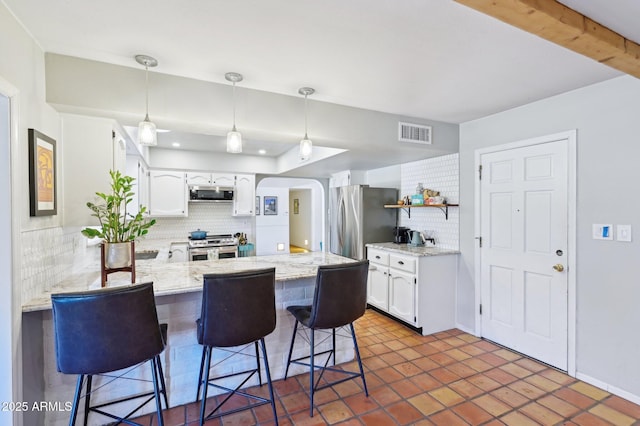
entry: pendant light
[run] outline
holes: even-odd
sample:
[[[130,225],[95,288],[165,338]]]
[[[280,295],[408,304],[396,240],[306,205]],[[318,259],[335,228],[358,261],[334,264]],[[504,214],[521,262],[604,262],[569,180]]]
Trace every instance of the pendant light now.
[[[138,130],[138,142],[140,145],[153,146],[157,145],[157,136],[156,125],[150,121],[148,113],[148,99],[149,95],[148,78],[148,68],[157,66],[158,62],[155,58],[145,55],[136,55],[135,58],[138,63],[145,66],[146,92],[146,114],[144,120],[139,123]]]
[[[308,87],[303,87],[298,90],[298,94],[304,95],[305,99],[305,133],[304,138],[300,141],[299,156],[301,161],[306,161],[311,157],[312,151],[312,141],[308,138],[307,129],[308,122],[307,117],[307,97],[315,93],[315,89]]]
[[[227,133],[227,143],[226,148],[227,152],[232,153],[242,153],[242,136],[240,132],[236,130],[235,117],[235,87],[236,83],[242,81],[243,77],[240,73],[230,72],[225,74],[225,79],[233,83],[233,125],[232,130]]]

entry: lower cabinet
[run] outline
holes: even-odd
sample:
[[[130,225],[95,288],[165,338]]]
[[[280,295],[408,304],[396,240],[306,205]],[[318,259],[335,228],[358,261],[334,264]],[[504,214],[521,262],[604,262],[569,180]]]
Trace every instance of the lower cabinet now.
[[[421,328],[424,335],[435,333],[455,327],[455,297],[457,262],[457,254],[415,256],[400,254],[396,251],[368,248],[367,257],[370,262],[368,285],[367,303],[387,313],[412,326]]]

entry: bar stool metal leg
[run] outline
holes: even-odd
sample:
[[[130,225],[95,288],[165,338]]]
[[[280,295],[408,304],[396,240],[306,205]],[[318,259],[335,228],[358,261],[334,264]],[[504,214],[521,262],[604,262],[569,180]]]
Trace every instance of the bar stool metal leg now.
[[[276,425],[278,425],[278,420],[273,389],[269,366],[268,362],[268,358],[264,338],[260,338],[260,343],[264,359],[268,388],[270,396],[271,404],[274,417]]]
[[[291,363],[292,354],[295,342],[295,340],[297,332],[298,324],[299,323],[296,319],[295,323],[289,351],[286,368],[284,378],[286,380],[288,376],[288,373],[289,367]]]
[[[353,324],[351,322],[350,327],[353,341],[354,345],[354,348],[356,355],[362,380],[365,393],[366,396],[369,396],[365,378],[363,367],[360,354],[359,349],[356,338],[355,331]]]
[[[87,377],[86,388],[85,399],[84,422],[84,426],[88,426],[88,417],[90,410],[90,401],[92,389],[92,379],[93,377],[90,373]]]
[[[315,344],[314,340],[315,330],[310,328],[310,377],[309,381],[310,391],[310,400],[311,404],[310,409],[310,416],[313,417],[314,403],[314,387],[315,389],[314,372],[315,367],[314,360],[314,356]]]
[[[70,425],[74,425],[76,421],[77,415],[77,409],[79,405],[79,401],[83,385],[84,375],[78,375],[75,394],[74,393],[74,398],[72,410],[70,417]]]
[[[198,402],[200,398],[200,391],[201,389],[204,370],[205,361],[206,355],[206,350],[207,350],[206,346],[203,346],[203,349],[201,359],[199,376],[198,381],[198,385],[196,399],[195,401]]]

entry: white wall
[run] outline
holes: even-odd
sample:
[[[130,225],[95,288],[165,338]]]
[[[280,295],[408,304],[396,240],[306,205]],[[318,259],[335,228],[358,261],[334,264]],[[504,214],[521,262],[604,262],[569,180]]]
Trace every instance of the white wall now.
[[[366,171],[366,184],[372,187],[393,188],[400,190],[401,186],[401,165],[390,166]]]
[[[312,210],[314,207],[312,204],[312,194],[310,189],[298,189],[289,191],[289,209],[290,213],[289,220],[290,230],[289,228],[290,244],[304,248],[309,249],[314,246],[313,235]],[[297,198],[298,202],[298,214],[295,213],[294,202]]]
[[[20,269],[21,231],[43,229],[61,225],[61,213],[55,216],[34,218],[29,217],[28,186],[28,143],[27,128],[34,128],[58,141],[58,149],[60,149],[59,115],[45,103],[44,53],[4,6],[0,3],[0,28],[2,32],[0,39],[0,92],[10,95],[12,103],[15,107],[12,128],[11,154],[11,188],[12,238],[13,270],[12,282],[1,280],[2,296],[9,296],[11,300],[11,322],[0,321],[0,346],[8,358],[2,363],[3,367],[0,373],[0,388],[3,394],[11,389],[12,396],[8,399],[3,397],[2,401],[21,401],[25,397],[22,393],[21,336],[21,273]],[[10,419],[13,413],[0,412],[0,422]],[[22,424],[22,418],[15,413],[14,424]],[[62,188],[58,188],[58,197],[61,197]],[[58,170],[60,171],[60,156],[58,156]]]
[[[289,253],[289,189],[286,187],[271,187],[258,185],[256,191],[256,195],[260,197],[260,215],[256,217],[256,256]],[[264,215],[264,196],[277,196],[277,215]],[[278,252],[277,248],[278,244],[283,244],[283,250]]]
[[[449,155],[406,163],[401,165],[401,178],[402,184],[400,192],[401,196],[415,194],[418,183],[422,183],[424,188],[437,191],[446,198],[448,204],[459,204],[459,157],[457,153]],[[436,247],[454,250],[459,250],[459,207],[449,207],[448,212],[448,218],[439,208],[411,208],[411,218],[403,209],[398,212],[400,225],[415,230],[421,231],[436,239]]]
[[[640,275],[640,241],[637,237],[632,243],[591,240],[591,223],[631,224],[640,233],[640,199],[637,195],[637,184],[640,180],[640,147],[637,124],[640,113],[640,79],[624,76],[461,125],[460,156],[460,223],[462,257],[460,263],[458,297],[458,321],[465,327],[474,327],[474,213],[474,150],[577,128],[577,326],[577,355],[576,364],[578,377],[609,388],[613,392],[640,400],[640,364],[638,360],[640,312],[640,287],[637,280]]]

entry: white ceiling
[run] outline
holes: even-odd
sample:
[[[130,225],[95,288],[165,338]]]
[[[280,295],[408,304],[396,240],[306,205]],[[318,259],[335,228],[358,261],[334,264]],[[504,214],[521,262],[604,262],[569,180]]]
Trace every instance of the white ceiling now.
[[[159,65],[154,71],[227,84],[223,75],[229,71],[241,72],[245,77],[239,86],[295,96],[299,87],[310,86],[316,88],[315,100],[403,115],[457,123],[468,121],[620,75],[618,71],[477,12],[451,0],[191,0],[187,2],[164,0],[114,0],[99,2],[80,0],[1,0],[23,24],[45,51],[139,68],[132,56],[142,53],[158,58]],[[638,0],[562,0],[568,5],[636,41],[640,41],[640,6]]]

